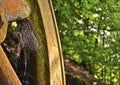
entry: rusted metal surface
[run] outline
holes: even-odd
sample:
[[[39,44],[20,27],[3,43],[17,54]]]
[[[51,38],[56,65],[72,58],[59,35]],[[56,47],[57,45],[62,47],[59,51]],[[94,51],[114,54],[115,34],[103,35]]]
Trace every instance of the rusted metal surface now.
[[[38,0],[38,2],[40,9],[43,22],[45,32],[46,36],[47,43],[48,49],[49,64],[50,72],[50,85],[66,85],[65,82],[65,76],[64,72],[65,73],[64,71],[63,58],[61,50],[60,41],[59,37],[58,30],[54,14],[51,2],[50,0]]]
[[[30,12],[30,8],[28,6],[25,1],[21,0],[0,0],[1,5],[0,3],[1,7],[0,5],[0,13],[1,15],[1,10],[4,10],[6,14],[7,21],[13,21],[19,19],[23,19],[29,16]]]

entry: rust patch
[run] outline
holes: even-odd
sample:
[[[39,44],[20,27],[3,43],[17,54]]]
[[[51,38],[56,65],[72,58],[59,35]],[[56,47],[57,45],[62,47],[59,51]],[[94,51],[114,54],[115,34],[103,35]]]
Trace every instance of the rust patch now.
[[[1,3],[0,6],[0,13],[1,15],[1,11],[4,10],[6,15],[7,21],[13,21],[19,19],[23,19],[29,16],[30,12],[30,9],[25,1],[21,0],[1,0],[0,3]]]

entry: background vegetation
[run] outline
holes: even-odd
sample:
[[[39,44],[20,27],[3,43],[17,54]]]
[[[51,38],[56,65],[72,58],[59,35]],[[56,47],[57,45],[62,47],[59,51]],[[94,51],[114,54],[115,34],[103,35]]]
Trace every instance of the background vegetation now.
[[[118,0],[53,0],[54,9],[55,11],[58,25],[63,51],[64,56],[73,61],[94,77],[94,78],[104,82],[107,84],[112,85],[120,85],[120,43],[119,45],[120,39],[120,1]],[[67,85],[72,85],[69,81]],[[77,85],[85,85],[83,84],[77,83],[79,84]],[[81,76],[76,79],[81,79]],[[71,76],[74,77],[74,76],[75,75]],[[76,85],[78,84],[73,84]]]
[[[96,81],[100,81],[100,84],[96,84],[98,85],[106,85],[104,84],[113,85],[120,85],[120,44],[119,46],[120,38],[120,0],[52,0],[53,3],[56,16],[61,40],[65,63],[66,73],[66,77],[67,85],[95,85]],[[17,58],[18,52],[16,51],[17,47],[18,41],[16,37],[16,33],[12,33],[14,32],[16,28],[15,27],[12,22],[12,24],[9,24],[8,35],[5,41],[2,45],[6,52],[8,56],[13,56],[8,58],[14,67],[16,66]],[[105,82],[103,83],[101,84],[101,82]]]

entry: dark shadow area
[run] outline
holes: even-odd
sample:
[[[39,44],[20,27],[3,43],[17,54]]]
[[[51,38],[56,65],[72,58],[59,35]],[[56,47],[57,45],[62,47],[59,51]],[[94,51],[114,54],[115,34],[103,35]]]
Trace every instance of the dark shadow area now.
[[[35,38],[32,28],[33,30],[32,25],[27,19],[22,21],[17,23],[17,24],[19,28],[14,28],[11,24],[11,23],[9,24],[8,29],[7,36],[3,44],[2,45],[2,46],[12,65],[17,74],[23,85],[36,85],[36,49],[35,51],[36,47],[35,48],[36,43],[34,42],[36,42],[34,38]],[[34,47],[31,47],[32,46]]]

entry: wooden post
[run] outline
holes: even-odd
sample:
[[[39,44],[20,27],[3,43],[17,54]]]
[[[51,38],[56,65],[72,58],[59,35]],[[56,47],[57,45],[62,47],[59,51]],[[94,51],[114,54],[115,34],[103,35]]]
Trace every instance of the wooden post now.
[[[0,79],[5,80],[1,82],[0,81],[0,85],[22,85],[16,74],[11,65],[8,59],[7,58],[7,57],[3,50],[1,46],[0,47]]]
[[[24,0],[0,0],[0,20],[1,18],[0,22],[1,26],[0,27],[0,85],[22,85],[16,74],[9,61],[1,46],[1,44],[4,40],[6,36],[7,30],[7,25],[9,24],[6,24],[10,21],[12,21],[18,19],[18,18],[21,19],[28,17],[30,13],[30,9],[27,6],[23,1]]]
[[[50,75],[50,85],[65,85],[65,74],[64,69],[63,58],[61,48],[59,36],[58,30],[55,18],[55,15],[54,14],[52,5],[51,0],[38,0],[38,3],[39,5],[42,18],[45,32],[47,42],[48,52],[49,61]]]
[[[26,0],[29,4],[31,8],[32,14],[31,13],[31,18],[33,22],[34,26],[34,32],[40,44],[40,47],[39,45],[36,58],[37,68],[37,85],[66,85],[65,80],[65,76],[63,60],[62,52],[60,42],[58,30],[54,14],[52,5],[50,0]],[[45,60],[48,59],[48,61]],[[49,69],[46,69],[47,68]]]

